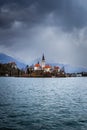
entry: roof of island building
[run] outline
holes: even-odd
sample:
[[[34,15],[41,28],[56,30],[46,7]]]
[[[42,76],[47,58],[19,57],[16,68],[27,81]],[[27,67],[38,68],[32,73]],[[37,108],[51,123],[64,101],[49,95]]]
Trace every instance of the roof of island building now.
[[[40,63],[39,65],[38,63],[33,66],[35,67],[40,67]]]
[[[54,66],[54,69],[60,69],[60,67],[58,66]]]
[[[45,65],[44,69],[47,69],[52,67],[49,65]]]

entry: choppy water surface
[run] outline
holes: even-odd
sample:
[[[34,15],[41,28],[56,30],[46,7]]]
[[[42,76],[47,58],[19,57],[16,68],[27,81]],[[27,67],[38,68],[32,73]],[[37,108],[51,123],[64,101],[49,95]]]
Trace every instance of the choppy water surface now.
[[[81,77],[79,78],[0,78],[0,130],[87,130],[87,78]]]

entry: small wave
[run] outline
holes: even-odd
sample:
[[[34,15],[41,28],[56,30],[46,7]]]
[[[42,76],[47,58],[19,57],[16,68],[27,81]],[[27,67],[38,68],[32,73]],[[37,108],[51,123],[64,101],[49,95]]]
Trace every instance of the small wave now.
[[[62,123],[66,126],[74,127],[79,126],[79,122],[75,121],[66,121]]]
[[[13,118],[22,117],[29,116],[29,114],[15,114],[13,115],[8,115],[8,117]]]
[[[79,120],[80,123],[87,123],[87,120]]]
[[[5,104],[0,104],[0,107],[4,107],[7,106],[5,107],[10,106],[9,102],[7,105],[7,103]]]
[[[3,127],[1,127],[0,130],[17,130],[15,129]]]

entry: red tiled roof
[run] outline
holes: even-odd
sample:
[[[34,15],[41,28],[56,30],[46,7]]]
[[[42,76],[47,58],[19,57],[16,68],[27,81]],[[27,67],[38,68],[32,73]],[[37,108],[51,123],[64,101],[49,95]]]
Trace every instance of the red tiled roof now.
[[[49,65],[47,65],[43,68],[51,68],[51,66]]]
[[[40,67],[40,64],[35,64],[35,67]]]
[[[54,69],[61,69],[57,66],[54,66]]]

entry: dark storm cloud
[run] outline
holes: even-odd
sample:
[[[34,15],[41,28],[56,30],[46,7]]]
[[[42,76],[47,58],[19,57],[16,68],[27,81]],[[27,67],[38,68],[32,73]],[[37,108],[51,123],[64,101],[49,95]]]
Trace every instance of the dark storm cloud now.
[[[45,14],[49,13],[48,14],[52,12],[54,13],[53,19],[54,23],[54,25],[59,26],[59,25],[62,26],[67,29],[72,29],[76,27],[76,28],[80,28],[87,25],[86,19],[87,21],[87,14],[86,16],[87,11],[86,8],[85,8],[83,3],[78,0],[77,1],[73,0],[48,0],[49,1],[45,0],[46,1],[39,0],[40,9],[38,10],[44,14]]]
[[[75,0],[0,0],[0,51],[8,53],[8,54],[17,56],[21,58],[22,57],[26,62],[36,58],[42,54],[44,51],[47,56],[47,58],[51,60],[53,59],[58,62],[62,62],[74,64],[87,65],[87,61],[83,58],[87,55],[86,49],[87,51],[87,40],[86,36],[87,32],[87,9],[86,4],[87,6],[87,0]]]
[[[51,22],[49,21],[51,20],[53,21],[52,24],[56,26],[61,26],[65,28],[67,30],[69,30],[75,27],[78,28],[80,28],[87,25],[86,19],[87,21],[87,14],[86,16],[87,11],[84,5],[80,5],[78,0],[77,1],[73,0],[25,0],[27,1],[23,0],[1,0],[0,3],[0,9],[1,7],[0,16],[0,27],[3,28],[7,28],[11,27],[15,20],[16,21],[20,21],[25,23],[29,25],[27,26],[33,26],[35,25],[43,22],[44,25],[44,19],[48,18],[48,23],[50,24]],[[53,17],[49,20],[49,16],[52,12],[53,13]]]

